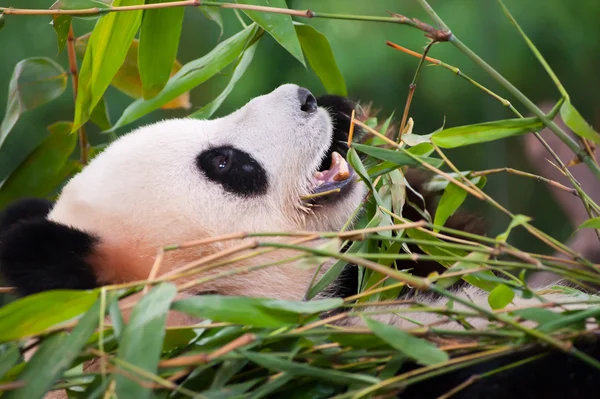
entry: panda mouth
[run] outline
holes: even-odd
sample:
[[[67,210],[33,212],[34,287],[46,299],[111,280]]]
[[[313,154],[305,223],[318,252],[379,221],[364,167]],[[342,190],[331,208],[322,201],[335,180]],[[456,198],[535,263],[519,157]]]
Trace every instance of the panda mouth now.
[[[334,150],[331,154],[331,163],[328,169],[320,170],[314,173],[312,181],[313,184],[310,197],[313,198],[340,193],[345,187],[352,183],[355,173],[341,154]]]

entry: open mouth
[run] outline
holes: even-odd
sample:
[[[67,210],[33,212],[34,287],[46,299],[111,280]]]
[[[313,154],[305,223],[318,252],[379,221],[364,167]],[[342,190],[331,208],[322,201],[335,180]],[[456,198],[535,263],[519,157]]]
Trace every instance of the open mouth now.
[[[324,159],[312,178],[313,187],[310,197],[323,200],[336,198],[341,193],[347,191],[351,184],[355,179],[356,173],[347,162],[345,159],[348,149],[347,143],[350,126],[350,121],[352,112],[355,107],[355,103],[343,97],[332,95],[325,95],[317,99],[318,106],[326,109],[331,117],[333,126],[332,141],[331,145],[324,155]]]
[[[341,189],[352,183],[353,178],[355,174],[354,170],[350,167],[344,157],[334,150],[331,154],[331,163],[328,169],[316,171],[313,177],[313,185],[312,194],[335,194],[341,192]]]

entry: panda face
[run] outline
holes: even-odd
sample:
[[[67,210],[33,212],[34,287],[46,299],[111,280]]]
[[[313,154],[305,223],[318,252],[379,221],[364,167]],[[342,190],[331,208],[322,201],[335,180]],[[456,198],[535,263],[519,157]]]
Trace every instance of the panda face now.
[[[308,90],[288,84],[253,100],[232,114],[216,120],[177,119],[165,121],[141,128],[122,137],[97,156],[84,170],[67,184],[48,217],[50,221],[67,225],[97,236],[114,252],[115,242],[126,248],[153,254],[159,246],[210,236],[215,236],[242,231],[286,231],[302,229],[321,230],[339,230],[364,197],[365,187],[355,183],[356,178],[341,154],[332,152],[334,121],[326,108],[319,107],[314,97]],[[306,195],[340,188],[339,194],[312,201],[302,200]]]

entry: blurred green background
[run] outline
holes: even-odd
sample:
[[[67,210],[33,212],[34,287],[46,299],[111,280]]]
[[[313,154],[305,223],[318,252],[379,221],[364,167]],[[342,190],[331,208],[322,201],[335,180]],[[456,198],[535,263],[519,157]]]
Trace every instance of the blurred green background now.
[[[546,58],[571,95],[572,101],[585,118],[597,128],[600,123],[600,78],[598,74],[600,47],[600,2],[593,0],[566,1],[560,0],[537,1],[505,0],[506,4],[526,32]],[[346,80],[350,96],[365,103],[370,102],[386,116],[393,111],[400,117],[418,60],[385,46],[386,39],[419,52],[427,42],[421,32],[405,26],[364,22],[315,19],[308,21],[328,37],[340,68]],[[430,0],[431,5],[462,40],[537,103],[558,100],[558,92],[530,52],[495,0]],[[501,104],[439,66],[423,69],[411,111],[417,133],[429,133],[443,125],[452,126],[513,117]],[[305,86],[317,94],[324,92],[322,86],[314,74],[303,67],[270,38],[265,38],[260,44],[252,65],[216,115],[223,115],[241,106],[252,97],[269,91],[283,83],[292,82]],[[0,110],[5,111],[9,80],[16,63],[27,57],[44,56],[53,58],[67,68],[66,50],[58,55],[55,35],[48,16],[6,16],[6,26],[0,34]],[[564,242],[574,230],[543,184],[519,177],[502,174],[489,177],[486,191],[513,212],[533,216],[535,225]],[[23,115],[0,155],[0,179],[4,179],[47,134],[47,126],[58,120],[73,120],[73,98],[69,88],[57,101]],[[507,166],[527,171],[533,171],[522,149],[522,137],[447,152],[460,169],[485,169]],[[429,21],[414,0],[287,0],[288,7],[326,12],[385,16],[391,11]],[[218,43],[220,29],[197,9],[189,8],[186,13],[178,59],[184,63],[204,55]],[[437,44],[429,55],[456,66],[500,95],[512,100],[506,92],[450,44]],[[213,99],[228,82],[227,71],[192,91],[192,102],[195,110]],[[506,217],[476,201],[470,201],[466,205],[484,213],[493,234],[503,231],[509,222]],[[110,87],[106,98],[113,123],[132,100]],[[515,231],[511,238],[526,250],[548,252],[545,247],[522,231]],[[55,0],[0,0],[1,5],[25,8],[48,8]],[[240,25],[231,10],[222,10],[226,37],[239,30]],[[190,111],[157,111],[139,121],[137,125],[160,119],[187,115]],[[95,21],[75,20],[75,35],[90,32]],[[92,131],[91,140],[94,145],[105,141],[106,137]],[[126,126],[119,134],[125,133],[135,126]]]

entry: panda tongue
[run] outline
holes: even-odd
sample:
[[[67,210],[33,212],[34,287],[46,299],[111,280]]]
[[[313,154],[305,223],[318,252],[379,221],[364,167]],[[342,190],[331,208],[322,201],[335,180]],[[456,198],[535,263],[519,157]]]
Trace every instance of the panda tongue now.
[[[314,176],[317,181],[319,185],[326,182],[337,182],[346,180],[351,176],[348,165],[344,158],[337,152],[333,152],[331,164],[329,169],[321,172],[316,172]]]

